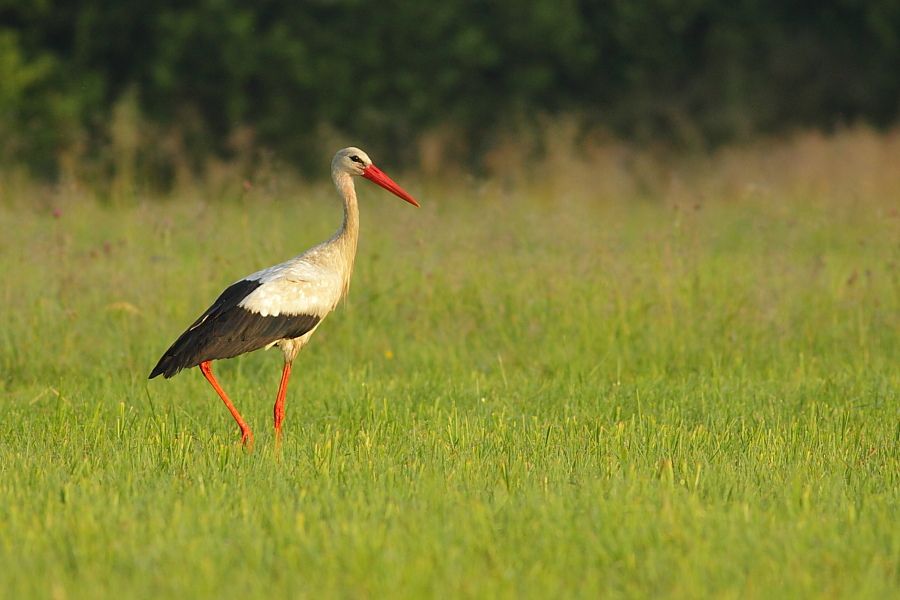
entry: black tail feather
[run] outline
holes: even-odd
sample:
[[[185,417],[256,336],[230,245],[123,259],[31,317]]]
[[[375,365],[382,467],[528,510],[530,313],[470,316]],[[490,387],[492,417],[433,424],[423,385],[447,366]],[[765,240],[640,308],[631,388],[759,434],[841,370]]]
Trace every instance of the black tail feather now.
[[[167,354],[162,357],[149,375],[149,379],[152,379],[162,374],[167,379],[173,376],[185,366],[178,367],[175,357]]]

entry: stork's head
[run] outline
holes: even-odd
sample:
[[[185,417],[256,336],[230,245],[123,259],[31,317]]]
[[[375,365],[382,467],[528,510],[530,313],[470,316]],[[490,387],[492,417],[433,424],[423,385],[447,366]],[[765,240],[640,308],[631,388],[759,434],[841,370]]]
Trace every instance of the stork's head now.
[[[332,163],[332,172],[342,172],[354,176],[361,176],[375,183],[415,206],[419,206],[418,202],[408,193],[404,190],[386,174],[375,166],[367,154],[356,147],[349,147],[339,150],[334,157]]]

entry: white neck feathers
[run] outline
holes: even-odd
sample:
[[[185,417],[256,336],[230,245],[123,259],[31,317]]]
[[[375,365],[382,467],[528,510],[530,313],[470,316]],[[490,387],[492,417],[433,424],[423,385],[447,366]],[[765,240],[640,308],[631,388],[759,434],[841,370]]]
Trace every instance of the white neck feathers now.
[[[342,261],[344,269],[344,292],[348,289],[357,246],[359,227],[359,216],[356,192],[352,177],[344,171],[335,169],[331,171],[334,183],[343,201],[343,223],[332,239]]]

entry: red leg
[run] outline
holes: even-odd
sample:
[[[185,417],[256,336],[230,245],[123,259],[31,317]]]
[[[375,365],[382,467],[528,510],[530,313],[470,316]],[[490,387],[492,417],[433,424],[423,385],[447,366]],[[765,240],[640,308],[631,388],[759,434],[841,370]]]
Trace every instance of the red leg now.
[[[252,446],[253,442],[253,437],[252,432],[215,378],[211,369],[210,361],[206,361],[199,364],[201,371],[207,380],[212,386],[223,401],[240,428],[241,432],[241,442],[246,447]]]
[[[291,371],[291,362],[285,362],[281,380],[273,411],[274,415],[274,425],[276,436],[276,441],[280,441],[281,435],[281,428],[285,415],[285,401],[288,382]]]

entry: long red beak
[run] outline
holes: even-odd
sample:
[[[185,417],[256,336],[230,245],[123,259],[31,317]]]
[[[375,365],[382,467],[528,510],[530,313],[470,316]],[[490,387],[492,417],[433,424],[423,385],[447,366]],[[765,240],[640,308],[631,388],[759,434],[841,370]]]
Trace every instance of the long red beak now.
[[[413,205],[419,207],[419,203],[408,193],[404,190],[385,173],[372,164],[367,167],[363,170],[362,176],[389,191]]]

